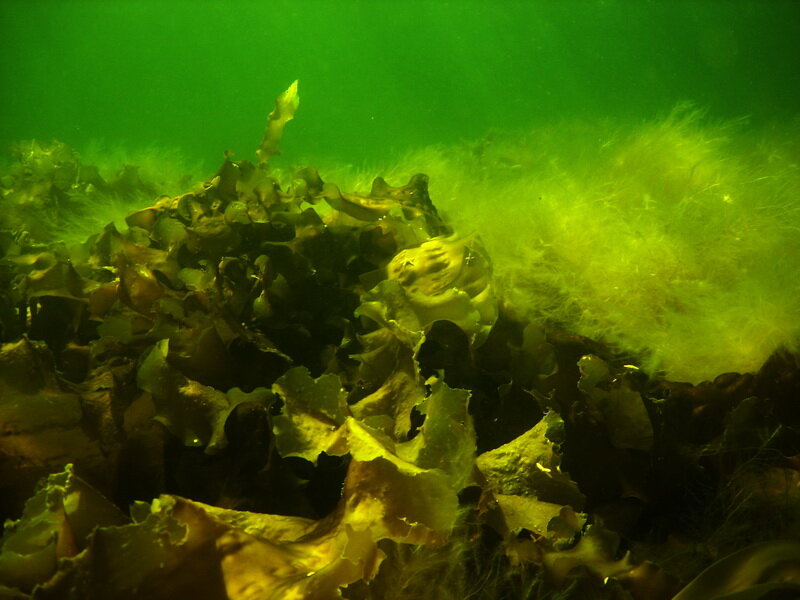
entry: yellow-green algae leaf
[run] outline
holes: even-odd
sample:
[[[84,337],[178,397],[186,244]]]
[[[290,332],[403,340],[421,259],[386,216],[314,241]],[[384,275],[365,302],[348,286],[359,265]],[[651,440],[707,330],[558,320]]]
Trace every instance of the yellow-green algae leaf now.
[[[376,221],[386,216],[392,208],[396,205],[393,201],[386,199],[374,199],[367,197],[363,197],[342,193],[336,184],[328,182],[324,184],[321,193],[323,197],[333,209],[340,211],[360,221]]]
[[[440,380],[434,378],[428,382],[431,387],[431,394],[417,407],[426,417],[418,435],[410,441],[398,446],[398,454],[421,468],[439,468],[451,478],[453,488],[459,490],[466,486],[471,475],[475,461],[476,439],[471,417],[468,410],[470,391],[451,388]]]
[[[554,541],[560,539],[568,540],[581,530],[586,521],[586,514],[576,513],[571,507],[542,501],[530,496],[495,494],[493,496],[502,514],[505,526],[511,533],[516,534],[525,529],[538,536],[550,539]]]
[[[224,429],[225,422],[237,404],[248,401],[269,402],[270,392],[263,388],[256,388],[252,393],[246,393],[234,387],[226,393],[188,378],[168,363],[169,340],[165,339],[156,343],[144,358],[137,374],[138,387],[151,394],[156,410],[156,420],[162,423],[187,446],[205,446],[207,454],[217,452],[227,445]]]
[[[422,544],[443,544],[450,536],[458,518],[458,496],[446,474],[439,469],[422,469],[388,454],[368,461],[351,460],[344,488],[346,522],[357,530],[369,529],[376,540],[387,538],[401,543]]]
[[[356,311],[357,316],[370,319],[379,325],[378,329],[358,336],[364,351],[354,357],[360,361],[358,376],[363,386],[374,391],[351,407],[354,416],[360,419],[386,415],[393,419],[392,431],[394,439],[401,441],[407,438],[412,426],[411,419],[412,409],[424,399],[426,391],[419,373],[419,368],[415,356],[425,338],[421,331],[408,329],[414,323],[400,323],[393,319],[386,304],[376,299],[363,302]]]
[[[424,215],[436,229],[442,224],[428,194],[428,177],[423,174],[415,174],[406,185],[401,187],[390,187],[383,178],[379,177],[374,180],[370,194],[366,196],[342,193],[337,185],[330,183],[321,184],[321,194],[331,207],[361,221],[378,221],[387,217],[395,209],[402,209],[403,219],[412,220]]]
[[[54,296],[78,300],[85,297],[85,287],[87,282],[80,276],[73,265],[68,261],[50,252],[44,252],[36,254],[25,254],[18,257],[12,257],[8,260],[26,274],[24,282],[24,289],[27,297]]]
[[[56,573],[59,560],[77,555],[86,547],[91,533],[96,526],[106,527],[122,524],[127,520],[118,509],[95,490],[75,475],[72,465],[67,465],[64,471],[48,476],[43,482],[36,494],[27,501],[20,520],[6,522],[0,545],[0,587],[5,586],[29,593],[35,585],[44,583]]]
[[[103,446],[103,440],[94,438],[86,425],[84,399],[74,391],[68,391],[57,375],[52,355],[43,342],[32,341],[24,337],[18,342],[0,345],[0,455],[0,493],[6,507],[15,506],[20,508],[33,491],[35,484],[44,476],[62,469],[67,462],[74,462],[97,479],[106,480],[113,478],[113,448]],[[102,414],[104,409],[100,408],[96,414]]]
[[[578,361],[581,377],[577,387],[584,393],[588,406],[605,424],[610,441],[617,448],[626,448],[644,451],[651,451],[653,443],[653,427],[640,393],[631,389],[623,379],[613,379],[606,363],[596,355],[585,355]]]
[[[602,578],[615,577],[619,578],[631,573],[635,566],[630,557],[630,552],[625,553],[622,558],[616,559],[619,547],[619,535],[605,529],[595,524],[588,527],[585,533],[574,547],[567,550],[547,552],[542,556],[542,564],[550,579],[559,587],[563,586],[567,581],[572,571],[577,567],[582,566]]]
[[[260,163],[264,163],[272,157],[280,154],[278,148],[286,123],[294,118],[294,114],[299,106],[298,83],[296,79],[276,100],[275,109],[269,114],[265,133],[257,154]]]
[[[431,384],[434,390],[421,406],[426,420],[415,438],[407,442],[398,443],[383,431],[350,417],[336,433],[327,452],[331,454],[343,454],[349,452],[352,458],[345,482],[344,494],[346,510],[346,521],[358,529],[370,528],[378,538],[388,538],[398,542],[419,544],[444,543],[455,525],[458,517],[458,492],[468,484],[474,466],[475,434],[467,409],[470,392],[450,388],[442,382],[434,380]]]
[[[324,451],[330,446],[332,436],[344,422],[347,414],[346,395],[338,376],[331,374],[325,374],[314,380],[305,367],[297,367],[289,370],[273,384],[273,391],[283,399],[282,414],[273,417],[273,426],[278,452],[284,457],[294,456],[303,458],[315,464],[320,453]]]
[[[521,385],[524,389],[529,390],[535,387],[536,383],[553,375],[558,371],[558,365],[554,346],[548,342],[544,329],[540,324],[528,323],[523,330],[522,343],[518,346],[513,343],[509,344],[511,352],[511,368],[515,381]]]
[[[30,595],[22,592],[16,589],[1,585],[0,586],[0,600],[30,600]]]
[[[418,544],[445,543],[458,517],[458,492],[447,473],[437,468],[424,468],[400,457],[396,452],[397,446],[388,436],[350,417],[337,435],[335,442],[327,452],[340,455],[348,450],[352,457],[344,485],[345,522],[358,530],[370,529],[376,539],[388,538],[398,542]]]
[[[411,419],[412,409],[424,400],[425,390],[415,367],[415,362],[410,352],[401,351],[392,356],[385,356],[395,364],[395,368],[389,376],[385,377],[380,387],[372,393],[349,407],[355,418],[367,422],[375,422],[379,419],[387,424],[386,431],[392,435],[393,439],[400,441],[405,440],[411,428]]]
[[[557,441],[563,439],[563,421],[557,413],[549,410],[534,427],[510,442],[478,456],[476,460],[477,467],[486,479],[491,491],[502,494],[535,497],[544,501],[564,505],[569,505],[578,510],[583,506],[584,498],[577,486],[568,475],[560,470],[561,458]]]
[[[175,496],[164,495],[149,504],[137,503],[134,508],[135,522],[121,526],[97,528],[85,550],[60,564],[57,574],[39,588],[43,598],[96,598],[170,600],[177,598],[201,598],[211,600],[334,600],[341,597],[339,588],[360,580],[369,581],[376,573],[383,556],[369,531],[357,531],[342,521],[339,513],[319,522],[299,518],[251,513],[221,509]]]

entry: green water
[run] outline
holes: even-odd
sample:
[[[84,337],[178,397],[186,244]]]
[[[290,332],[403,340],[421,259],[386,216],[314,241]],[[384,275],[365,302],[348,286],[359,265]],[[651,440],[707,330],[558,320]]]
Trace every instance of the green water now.
[[[0,37],[3,51],[0,66],[0,146],[21,139],[59,139],[80,149],[96,138],[140,148],[153,144],[183,148],[190,158],[216,163],[226,148],[250,159],[276,95],[299,77],[302,107],[284,142],[285,153],[299,159],[325,157],[348,163],[381,159],[413,147],[478,137],[491,129],[526,128],[559,118],[652,118],[682,101],[694,102],[720,118],[747,116],[756,121],[797,114],[800,103],[800,3],[793,1],[651,1],[639,0],[526,1],[358,0],[347,1],[269,0],[258,2],[84,0],[3,0],[0,4]]]

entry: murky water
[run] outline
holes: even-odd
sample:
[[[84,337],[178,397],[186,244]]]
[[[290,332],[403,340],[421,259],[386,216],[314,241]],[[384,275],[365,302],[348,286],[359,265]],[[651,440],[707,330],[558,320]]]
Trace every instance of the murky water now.
[[[215,162],[225,148],[249,159],[276,94],[299,77],[303,106],[284,145],[288,152],[313,158],[323,156],[344,162],[381,159],[410,148],[482,136],[489,128],[524,128],[566,117],[641,119],[669,111],[677,102],[692,101],[718,117],[750,116],[755,121],[796,114],[800,99],[800,9],[794,1],[665,1],[593,0],[561,1],[271,0],[242,2],[33,0],[4,0],[0,5],[3,58],[0,62],[0,144],[31,138],[57,138],[79,149],[98,138],[135,146],[181,146],[193,158]]]

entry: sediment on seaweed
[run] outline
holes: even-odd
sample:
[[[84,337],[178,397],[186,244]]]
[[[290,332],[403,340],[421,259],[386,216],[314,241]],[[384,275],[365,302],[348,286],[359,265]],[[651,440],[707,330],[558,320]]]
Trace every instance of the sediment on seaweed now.
[[[503,598],[670,598],[704,567],[738,549],[678,594],[682,600],[716,597],[757,584],[791,590],[796,584],[770,568],[798,565],[799,501],[800,414],[795,400],[800,384],[796,356],[778,353],[757,374],[727,374],[697,386],[654,379],[591,340],[528,322],[494,288],[491,259],[477,235],[461,236],[438,214],[423,174],[396,188],[376,178],[369,194],[347,193],[309,167],[282,177],[268,164],[298,104],[295,84],[277,99],[256,162],[225,160],[216,174],[190,192],[163,198],[126,216],[126,228],[109,225],[81,245],[49,244],[28,234],[20,211],[12,229],[0,232],[0,425],[1,512],[10,522],[1,541],[0,592],[10,598]],[[42,202],[70,195],[72,187],[58,187],[58,160],[43,176]],[[15,176],[6,181],[3,203],[13,203],[31,181]],[[71,152],[56,144],[66,164],[76,164]],[[92,183],[73,172],[79,190]]]

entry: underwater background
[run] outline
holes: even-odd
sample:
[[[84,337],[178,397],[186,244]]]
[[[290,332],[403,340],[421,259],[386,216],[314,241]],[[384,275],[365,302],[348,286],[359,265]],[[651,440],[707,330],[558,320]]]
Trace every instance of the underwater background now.
[[[794,117],[800,100],[800,10],[793,0],[726,0],[658,1],[642,0],[490,1],[392,0],[304,1],[278,0],[219,2],[163,1],[5,0],[0,6],[2,45],[0,108],[0,145],[26,138],[58,139],[80,150],[98,138],[134,148],[153,145],[183,148],[189,158],[214,164],[225,149],[247,158],[258,143],[262,122],[276,92],[299,78],[303,95],[302,117],[284,143],[285,154],[350,163],[382,160],[410,148],[480,137],[493,127],[522,130],[566,117],[649,119],[686,100],[708,110],[715,118],[747,117],[756,122]]]

